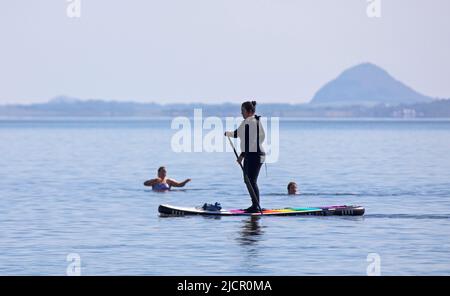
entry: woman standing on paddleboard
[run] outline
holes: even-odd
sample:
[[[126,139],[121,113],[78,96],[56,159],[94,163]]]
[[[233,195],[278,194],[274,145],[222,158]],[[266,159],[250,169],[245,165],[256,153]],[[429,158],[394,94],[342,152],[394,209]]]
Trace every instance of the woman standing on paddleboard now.
[[[260,121],[260,116],[255,115],[255,111],[256,101],[249,101],[242,103],[241,112],[244,119],[238,128],[233,132],[225,132],[225,136],[241,139],[240,140],[241,153],[237,160],[240,164],[244,159],[243,171],[244,169],[244,180],[246,173],[255,194],[252,198],[252,206],[245,211],[250,212],[260,212],[260,206],[259,189],[257,183],[258,176],[262,165],[265,159],[265,152],[262,146],[262,144],[265,139],[265,132]]]

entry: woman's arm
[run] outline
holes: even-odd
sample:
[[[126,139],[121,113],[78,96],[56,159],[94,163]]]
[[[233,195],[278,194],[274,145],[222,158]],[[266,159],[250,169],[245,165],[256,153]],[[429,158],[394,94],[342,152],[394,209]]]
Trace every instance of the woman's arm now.
[[[226,131],[224,135],[227,137],[237,138],[238,136],[238,131],[236,128],[236,130],[232,132],[228,131]]]
[[[161,181],[160,178],[154,178],[156,179],[151,179],[144,182],[144,186],[152,186],[156,184]]]
[[[184,187],[187,183],[191,181],[191,179],[186,179],[186,180],[182,182],[178,182],[174,180],[170,179],[167,179],[167,184],[174,187]]]
[[[226,131],[224,135],[228,137],[236,138],[241,137],[243,133],[242,132],[245,125],[245,120],[241,122],[241,123],[237,129],[231,132],[230,131]]]

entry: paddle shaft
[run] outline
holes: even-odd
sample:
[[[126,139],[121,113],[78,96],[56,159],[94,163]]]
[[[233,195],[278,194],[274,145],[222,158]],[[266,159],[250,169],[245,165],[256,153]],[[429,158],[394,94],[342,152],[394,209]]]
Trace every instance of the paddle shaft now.
[[[246,185],[250,195],[253,203],[257,205],[258,210],[263,214],[262,210],[258,201],[256,194],[248,176],[241,162],[238,161],[239,164],[243,172],[244,176],[244,181]],[[239,156],[233,143],[230,137],[227,137],[237,159],[238,160],[239,160]]]

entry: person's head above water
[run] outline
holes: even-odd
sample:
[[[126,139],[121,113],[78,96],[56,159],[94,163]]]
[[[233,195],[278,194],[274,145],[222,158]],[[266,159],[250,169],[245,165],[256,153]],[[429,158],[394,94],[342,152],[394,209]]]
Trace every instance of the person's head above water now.
[[[290,182],[287,186],[288,193],[289,195],[293,195],[297,194],[297,184],[294,182]]]
[[[162,166],[158,168],[157,174],[159,178],[163,179],[167,176],[167,172],[165,167],[163,166]]]
[[[241,104],[241,113],[244,119],[245,119],[254,115],[255,113],[256,101],[247,101]]]

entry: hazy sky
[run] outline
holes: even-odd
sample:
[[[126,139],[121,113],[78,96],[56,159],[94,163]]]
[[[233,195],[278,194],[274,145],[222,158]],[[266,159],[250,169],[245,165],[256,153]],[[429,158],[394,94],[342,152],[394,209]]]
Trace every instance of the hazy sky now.
[[[395,77],[428,96],[450,97],[450,0],[381,0],[381,18],[369,18],[366,13],[367,0],[135,0],[81,0],[81,18],[69,18],[66,13],[67,0],[0,0],[0,104],[40,102],[62,94],[84,99],[95,98],[118,100],[169,102],[238,102],[245,98],[254,98],[259,101],[298,102],[308,101],[321,86],[347,68],[362,62],[372,62],[384,68]]]

